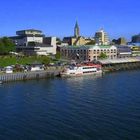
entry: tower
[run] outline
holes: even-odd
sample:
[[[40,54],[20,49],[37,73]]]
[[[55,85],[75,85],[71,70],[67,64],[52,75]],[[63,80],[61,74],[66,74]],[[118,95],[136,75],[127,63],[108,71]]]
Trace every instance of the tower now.
[[[109,38],[106,32],[105,33],[103,29],[101,29],[101,30],[95,33],[95,42],[99,45],[108,45],[109,43]]]
[[[74,31],[74,35],[77,39],[80,35],[80,30],[77,20],[75,26]]]

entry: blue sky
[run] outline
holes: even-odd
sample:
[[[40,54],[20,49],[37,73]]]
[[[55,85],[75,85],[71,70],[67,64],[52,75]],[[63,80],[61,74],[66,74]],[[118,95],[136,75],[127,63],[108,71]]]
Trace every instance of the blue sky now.
[[[8,36],[15,35],[16,30],[26,29],[33,28],[43,30],[44,34],[49,36],[51,35],[60,37],[73,35],[73,28],[77,19],[78,21],[81,35],[88,36],[94,36],[94,33],[101,28],[104,28],[109,35],[111,39],[113,38],[117,38],[122,36],[130,39],[132,35],[140,33],[140,0],[68,0],[11,0],[5,0],[1,1],[0,16],[0,36]]]

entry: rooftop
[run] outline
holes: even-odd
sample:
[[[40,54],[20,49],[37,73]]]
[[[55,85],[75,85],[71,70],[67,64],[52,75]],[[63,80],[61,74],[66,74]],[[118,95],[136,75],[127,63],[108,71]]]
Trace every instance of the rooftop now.
[[[31,29],[28,29],[24,30],[18,30],[21,32],[27,31],[36,32],[43,32],[41,30]],[[18,32],[18,31],[17,30],[17,32]]]
[[[96,49],[94,48],[101,49],[107,49],[108,47],[108,49],[112,47],[113,47],[117,48],[115,46],[103,45],[98,45],[100,46],[94,45],[83,45],[81,46],[64,46],[67,48],[75,48],[75,49],[79,48],[82,49],[80,48],[86,49],[84,48],[90,49],[94,49],[92,48]]]
[[[132,58],[131,57],[129,58],[124,58],[110,59],[101,60],[99,61],[103,64],[111,64],[116,63],[114,64],[118,63],[122,63],[135,62],[140,62],[140,57],[136,57]]]
[[[18,35],[22,35],[33,34],[42,34],[42,31],[40,30],[32,29],[28,29],[26,30],[22,30],[16,31],[17,36]]]

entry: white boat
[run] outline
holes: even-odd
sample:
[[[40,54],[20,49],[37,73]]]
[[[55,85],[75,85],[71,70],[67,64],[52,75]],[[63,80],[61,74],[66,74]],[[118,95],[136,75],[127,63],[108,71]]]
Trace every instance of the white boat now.
[[[86,63],[87,64],[83,64],[71,65],[64,69],[60,74],[61,77],[67,77],[78,76],[89,75],[93,75],[102,74],[102,68],[100,64]]]

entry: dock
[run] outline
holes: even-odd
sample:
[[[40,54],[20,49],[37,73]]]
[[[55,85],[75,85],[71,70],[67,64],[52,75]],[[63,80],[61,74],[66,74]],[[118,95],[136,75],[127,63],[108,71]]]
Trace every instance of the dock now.
[[[106,72],[111,72],[118,71],[127,70],[140,69],[140,57],[131,57],[129,58],[122,58],[112,59],[100,60],[100,62],[102,65],[103,71]]]

